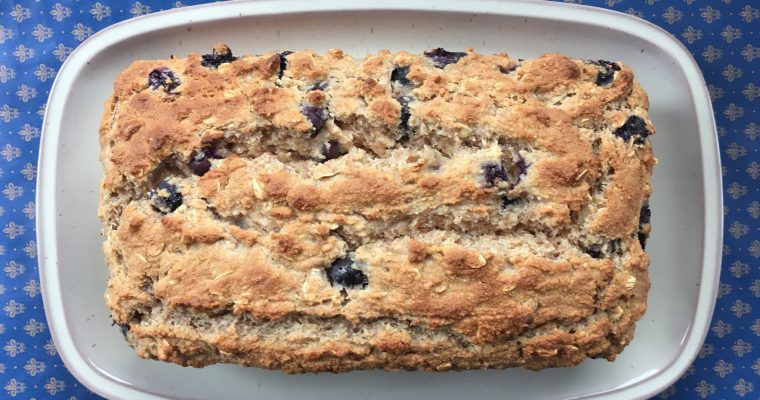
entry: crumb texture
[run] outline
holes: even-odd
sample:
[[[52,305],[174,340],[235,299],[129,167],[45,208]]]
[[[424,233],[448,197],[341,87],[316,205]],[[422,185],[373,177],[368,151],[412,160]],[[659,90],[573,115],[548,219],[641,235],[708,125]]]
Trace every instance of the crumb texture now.
[[[222,361],[282,370],[291,373],[379,368],[436,370],[520,367],[532,369],[576,365],[588,357],[612,360],[633,339],[634,324],[646,310],[649,259],[644,248],[650,229],[650,178],[654,164],[647,96],[624,63],[579,60],[551,53],[532,60],[437,49],[421,54],[381,51],[358,60],[336,49],[321,55],[309,50],[237,56],[221,43],[210,54],[135,62],[118,76],[100,126],[101,161],[104,167],[99,210],[106,239],[104,246],[110,277],[105,297],[114,318],[140,356],[198,367]]]

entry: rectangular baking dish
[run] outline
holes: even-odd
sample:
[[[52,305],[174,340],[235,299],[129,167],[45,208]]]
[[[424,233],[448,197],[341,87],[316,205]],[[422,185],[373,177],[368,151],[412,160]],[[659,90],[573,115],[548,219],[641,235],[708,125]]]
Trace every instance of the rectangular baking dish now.
[[[686,370],[698,351],[709,327],[718,282],[722,236],[721,176],[713,114],[704,80],[688,51],[667,32],[640,19],[607,10],[558,3],[518,1],[474,1],[374,0],[361,2],[278,0],[220,3],[173,10],[128,20],[99,32],[76,49],[65,62],[53,86],[44,121],[37,192],[37,228],[41,281],[50,330],[64,363],[83,384],[102,396],[127,399],[280,398],[334,399],[339,398],[449,398],[646,398],[666,388]],[[636,338],[614,363],[591,359],[574,368],[531,372],[523,370],[450,372],[444,373],[363,371],[338,375],[330,374],[287,376],[279,372],[225,365],[194,369],[137,358],[110,319],[102,297],[107,280],[96,213],[100,172],[97,130],[105,99],[111,94],[114,77],[132,61],[207,51],[217,42],[227,42],[236,53],[259,53],[270,50],[341,48],[357,57],[382,49],[420,51],[438,46],[457,51],[470,46],[482,53],[508,51],[513,57],[530,58],[546,52],[558,52],[585,59],[621,60],[631,66],[650,95],[652,119],[658,129],[653,146],[660,161],[654,172],[653,233],[649,242],[652,286],[647,314],[637,325]]]

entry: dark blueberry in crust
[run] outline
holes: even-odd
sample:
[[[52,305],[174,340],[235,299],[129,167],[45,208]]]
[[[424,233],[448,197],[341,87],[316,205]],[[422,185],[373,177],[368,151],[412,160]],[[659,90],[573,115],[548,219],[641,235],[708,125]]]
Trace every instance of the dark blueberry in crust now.
[[[644,225],[650,224],[651,216],[651,210],[648,204],[645,204],[641,209],[640,214],[638,238],[642,248],[645,248],[648,237],[648,234],[644,233],[642,229]]]
[[[202,55],[202,59],[201,64],[205,67],[213,68],[217,68],[223,63],[230,63],[238,58],[233,56],[231,50],[226,46],[218,46],[213,49],[212,54],[208,54]]]
[[[620,255],[621,247],[621,241],[618,239],[617,239],[607,242],[606,249],[604,245],[593,245],[592,247],[583,249],[585,253],[596,259],[601,259],[608,258],[614,254]]]
[[[165,67],[161,67],[155,69],[149,73],[149,86],[154,90],[160,87],[164,87],[166,92],[169,93],[171,92],[181,84],[180,79],[169,69]]]
[[[211,163],[208,158],[207,153],[203,150],[198,151],[189,163],[189,167],[195,175],[202,176],[211,169]]]
[[[122,334],[126,340],[127,334],[128,331],[129,333],[130,328],[129,324],[118,324],[114,321],[113,320],[111,326],[118,325]]]
[[[466,56],[466,53],[462,52],[451,52],[447,51],[442,48],[437,48],[430,51],[424,52],[424,55],[430,58],[435,67],[439,68],[443,68],[447,65],[457,63],[460,58]]]
[[[399,127],[405,132],[409,130],[408,122],[410,118],[410,112],[409,103],[411,102],[411,98],[408,96],[401,96],[396,99],[401,104],[401,110]]]
[[[600,59],[595,61],[593,60],[588,61],[589,64],[592,64],[603,68],[598,73],[595,82],[597,85],[602,86],[606,85],[614,79],[614,75],[616,71],[620,71],[621,67],[616,63]]]
[[[508,74],[516,70],[518,65],[516,64],[509,67],[503,66],[498,66],[498,68],[501,73]]]
[[[407,75],[409,72],[409,66],[403,66],[399,67],[395,67],[391,73],[391,79],[390,77],[391,82],[397,82],[402,85],[406,86],[411,85],[411,81],[407,80]]]
[[[328,82],[319,82],[314,84],[313,84],[307,88],[307,91],[321,90],[322,91],[326,90],[328,86]]]
[[[220,159],[226,158],[224,154],[222,148],[221,150],[218,141],[214,141],[209,143],[205,143],[202,149],[202,153],[203,152],[207,158]]]
[[[323,156],[325,161],[337,158],[344,154],[339,142],[334,140],[329,140],[323,144],[320,150]]]
[[[616,239],[611,241],[608,243],[607,252],[610,254],[615,255],[620,255],[621,253],[622,248],[621,241],[620,239]]]
[[[648,204],[644,204],[640,211],[640,216],[639,225],[642,226],[650,223],[651,217],[651,210]]]
[[[640,231],[639,231],[637,235],[642,249],[645,249],[647,240],[648,239],[648,235]]]
[[[481,165],[482,172],[486,183],[486,187],[492,187],[496,186],[499,182],[504,181],[508,181],[508,176],[506,171],[500,163],[494,162],[486,162]]]
[[[291,51],[285,51],[279,54],[280,66],[279,64],[278,78],[280,78],[281,79],[287,66],[287,58],[286,58],[288,55],[294,53]]]
[[[641,144],[645,143],[646,138],[651,134],[646,127],[646,122],[641,118],[635,115],[628,118],[624,124],[613,132],[615,136],[619,137],[627,142],[634,138],[636,144]]]
[[[128,331],[129,333],[130,328],[131,327],[127,324],[119,324],[119,327],[121,332],[125,339],[127,336]]]
[[[523,175],[527,173],[527,170],[528,166],[524,158],[523,157],[518,155],[518,160],[516,164],[519,169],[520,173],[520,175]]]
[[[327,269],[327,273],[331,286],[336,283],[346,288],[353,288],[359,286],[363,289],[367,287],[368,283],[368,280],[366,276],[361,270],[353,268],[354,262],[350,257],[344,257],[334,261],[331,266]]]
[[[515,185],[519,184],[521,180],[523,175],[527,174],[528,165],[524,158],[522,156],[518,155],[518,159],[516,163],[515,164],[517,167],[519,171]]]
[[[601,250],[594,248],[587,248],[589,249],[584,249],[584,252],[590,256],[595,259],[601,259],[605,258],[604,254]]]
[[[518,197],[516,198],[511,198],[506,195],[502,196],[502,200],[501,207],[503,209],[507,208],[510,206],[525,202],[526,200],[523,198]]]
[[[327,117],[324,109],[316,106],[306,104],[301,106],[301,112],[309,121],[313,127],[313,133],[318,133],[322,128],[325,124],[326,118]]]
[[[182,205],[183,198],[181,193],[177,191],[177,187],[169,182],[163,181],[155,185],[154,189],[149,192],[149,198],[152,199],[152,204],[159,212],[164,213],[172,212]]]

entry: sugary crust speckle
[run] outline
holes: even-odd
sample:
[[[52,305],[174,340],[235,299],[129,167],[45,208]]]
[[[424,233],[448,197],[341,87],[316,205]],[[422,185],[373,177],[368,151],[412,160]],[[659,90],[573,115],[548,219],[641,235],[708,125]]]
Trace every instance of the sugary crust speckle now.
[[[118,76],[100,126],[101,160],[104,167],[99,214],[104,224],[106,260],[111,274],[105,297],[115,322],[129,327],[127,338],[139,355],[193,366],[230,362],[294,372],[344,371],[367,368],[440,370],[521,366],[532,369],[576,365],[588,357],[613,359],[633,337],[634,324],[646,310],[648,257],[637,237],[651,229],[638,218],[651,193],[650,178],[655,161],[650,140],[625,142],[613,133],[632,115],[642,118],[653,135],[646,95],[624,63],[605,87],[594,82],[601,66],[553,53],[522,62],[504,54],[482,55],[470,50],[457,62],[438,69],[423,55],[382,51],[357,60],[337,49],[322,55],[306,50],[283,56],[277,53],[239,57],[216,68],[203,66],[199,55],[134,63]],[[326,268],[347,255],[369,280],[366,288],[344,288],[329,281]],[[168,214],[152,206],[151,190],[161,180],[176,186],[183,204]],[[173,89],[149,84],[148,75],[157,68],[168,68],[180,83]],[[208,158],[211,168],[200,176],[188,165],[194,157],[213,148],[218,156]],[[342,150],[337,158],[326,160],[320,149],[328,140]],[[408,66],[407,83],[390,80],[393,69]],[[324,115],[324,127],[315,131],[314,110]]]

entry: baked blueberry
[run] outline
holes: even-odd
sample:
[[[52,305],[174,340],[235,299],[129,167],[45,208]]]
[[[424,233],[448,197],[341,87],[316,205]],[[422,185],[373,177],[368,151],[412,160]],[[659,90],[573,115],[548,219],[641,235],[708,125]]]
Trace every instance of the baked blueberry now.
[[[211,169],[211,163],[208,158],[206,151],[200,150],[194,156],[189,163],[189,167],[195,175],[202,176]]]
[[[520,172],[520,175],[523,175],[527,173],[527,170],[528,166],[526,160],[520,155],[518,155],[518,160],[516,164]]]
[[[605,244],[599,245],[592,245],[591,247],[582,249],[584,252],[589,255],[593,258],[598,259],[610,258],[615,255],[620,255],[622,248],[620,239],[616,239],[609,241]]]
[[[127,334],[129,332],[130,328],[129,324],[117,324],[115,320],[114,322],[112,319],[112,323],[111,326],[118,325],[121,332],[126,340]]]
[[[322,81],[324,82],[320,82],[310,85],[311,86],[307,87],[307,91],[321,90],[322,91],[326,90],[328,86],[328,82],[326,82]]]
[[[183,199],[182,194],[178,191],[176,186],[166,181],[163,181],[159,183],[149,192],[148,197],[152,200],[152,204],[155,209],[164,214],[172,212],[182,205]]]
[[[401,104],[401,110],[399,127],[405,132],[409,130],[408,122],[410,118],[410,111],[409,104],[411,101],[411,97],[407,96],[401,96],[396,99]]]
[[[609,241],[607,245],[607,253],[611,255],[620,255],[622,251],[622,244],[621,239],[615,239],[610,241]]]
[[[327,117],[324,108],[311,105],[307,104],[301,105],[301,112],[309,121],[313,127],[313,133],[315,134],[319,132],[325,124],[326,118]]]
[[[428,57],[432,62],[435,67],[439,68],[443,68],[447,65],[456,63],[463,57],[467,54],[463,52],[451,52],[447,51],[442,48],[437,48],[430,51],[424,52],[424,55]]]
[[[225,158],[224,152],[220,145],[219,141],[215,140],[211,142],[204,143],[202,150],[206,157],[216,159],[221,159]]]
[[[346,288],[353,288],[359,286],[363,289],[367,287],[368,283],[368,280],[366,276],[361,270],[353,268],[354,260],[349,257],[344,257],[335,260],[327,270],[327,275],[331,285],[338,284]]]
[[[201,64],[206,67],[214,68],[218,68],[221,64],[226,63],[230,63],[238,58],[233,56],[231,51],[228,46],[222,45],[218,45],[212,50],[212,54],[208,54],[202,55],[202,59]]]
[[[595,61],[593,60],[589,61],[589,63],[602,67],[602,70],[598,72],[595,82],[597,85],[602,86],[606,85],[611,82],[614,78],[615,72],[621,70],[619,64],[600,59]]]
[[[486,187],[492,187],[496,186],[500,182],[505,182],[509,179],[508,175],[506,171],[500,163],[496,162],[486,162],[481,165],[482,172],[486,183]]]
[[[391,79],[390,77],[391,82],[397,82],[402,85],[406,86],[411,85],[411,81],[407,80],[407,75],[409,72],[409,66],[403,66],[399,67],[395,67],[391,73]]]
[[[640,243],[642,248],[645,248],[648,237],[648,234],[643,231],[644,225],[650,224],[651,216],[651,210],[648,204],[646,204],[641,208],[640,213],[638,239]]]
[[[642,249],[645,249],[648,238],[648,234],[646,234],[640,231],[637,235]]]
[[[525,199],[520,197],[512,198],[507,195],[503,195],[501,199],[502,199],[501,208],[504,209],[509,207],[510,206],[522,203],[526,201]]]
[[[293,53],[292,51],[283,51],[283,52],[279,54],[280,66],[279,64],[278,78],[280,78],[281,79],[283,75],[288,63],[287,58],[287,56]]]
[[[335,140],[329,140],[322,145],[320,151],[323,156],[325,161],[337,158],[344,154],[343,150],[339,142]]]
[[[641,209],[640,212],[640,216],[639,225],[642,226],[650,223],[651,217],[651,210],[648,204],[645,203]]]
[[[600,249],[595,247],[596,248],[590,248],[584,249],[584,252],[590,256],[595,259],[601,259],[605,258],[603,253]]]
[[[519,175],[517,177],[515,185],[519,183],[521,180],[523,175],[527,174],[528,165],[526,161],[522,156],[518,155],[518,159],[516,163],[515,164],[517,167],[519,171]]]
[[[153,70],[149,73],[149,86],[154,90],[164,86],[165,92],[170,93],[181,84],[180,79],[168,68],[164,67],[160,67]]]
[[[516,70],[518,65],[516,64],[513,65],[508,67],[504,66],[498,66],[498,68],[501,73],[508,74]]]
[[[641,118],[635,115],[628,118],[624,124],[613,132],[615,136],[619,137],[626,142],[630,141],[633,137],[635,144],[641,144],[645,143],[646,138],[651,134],[646,127],[646,122]]]

